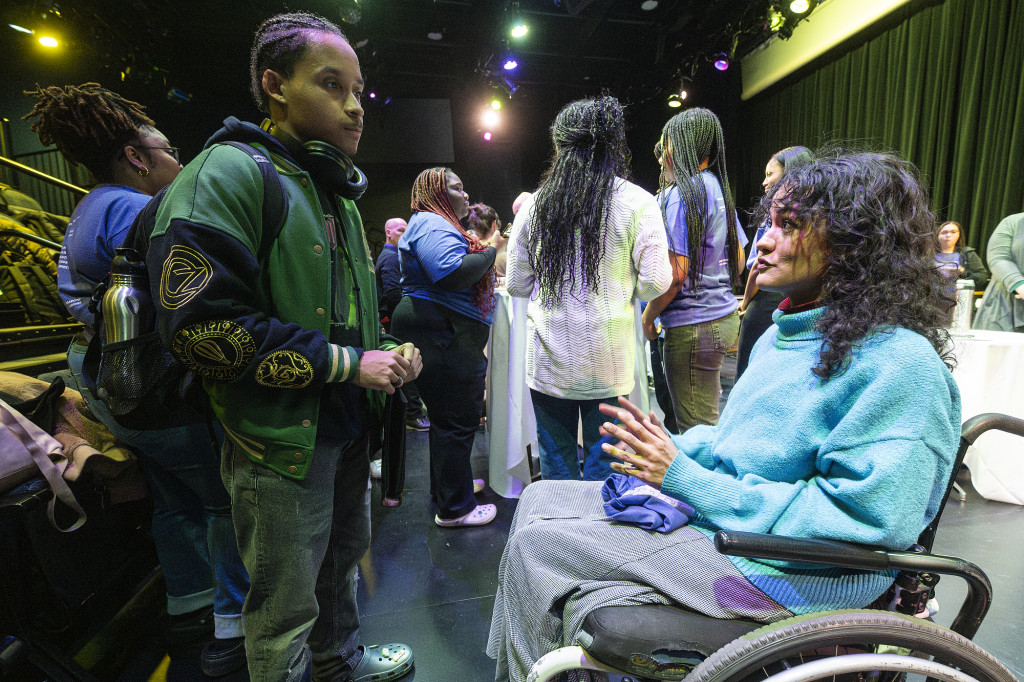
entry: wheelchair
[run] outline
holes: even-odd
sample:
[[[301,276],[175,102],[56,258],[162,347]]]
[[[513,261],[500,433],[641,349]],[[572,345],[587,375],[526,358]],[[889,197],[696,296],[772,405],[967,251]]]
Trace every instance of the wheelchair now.
[[[536,660],[526,682],[547,682],[570,670],[586,670],[621,675],[634,681],[681,680],[688,682],[751,682],[768,679],[774,682],[806,682],[823,678],[857,681],[898,682],[913,674],[947,682],[1016,682],[1016,678],[1006,667],[972,641],[992,601],[992,583],[979,567],[963,559],[930,554],[942,508],[911,549],[901,552],[882,550],[835,541],[791,538],[746,532],[718,531],[714,544],[721,554],[871,570],[896,569],[896,578],[888,591],[866,609],[840,610],[797,616],[767,624],[750,621],[716,619],[675,606],[661,605],[609,606],[596,609],[587,616],[579,638],[581,644],[559,648]],[[940,574],[956,576],[967,582],[967,595],[949,630],[921,616]],[[996,429],[1024,437],[1024,420],[988,412],[964,422],[960,443],[945,493],[950,494],[968,448],[987,430]]]

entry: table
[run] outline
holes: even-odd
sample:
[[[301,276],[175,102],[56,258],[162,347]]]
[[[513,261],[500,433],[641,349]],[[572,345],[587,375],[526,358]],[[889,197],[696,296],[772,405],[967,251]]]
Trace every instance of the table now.
[[[953,373],[961,393],[963,421],[981,413],[994,412],[1024,418],[1024,334],[983,330],[974,330],[967,334],[953,337],[958,364]],[[988,499],[1024,505],[1024,439],[1010,434],[992,431],[981,436],[967,452],[965,462],[970,470],[972,483],[981,495]]]
[[[531,480],[530,455],[538,452],[536,421],[526,377],[528,299],[509,296],[505,290],[497,290],[497,302],[488,345],[487,404],[487,422],[489,453],[489,486],[500,495],[509,498],[517,497]],[[640,323],[640,309],[638,303],[635,312],[634,337],[636,360],[634,370],[635,386],[628,398],[646,412],[650,410],[647,374],[647,356]]]

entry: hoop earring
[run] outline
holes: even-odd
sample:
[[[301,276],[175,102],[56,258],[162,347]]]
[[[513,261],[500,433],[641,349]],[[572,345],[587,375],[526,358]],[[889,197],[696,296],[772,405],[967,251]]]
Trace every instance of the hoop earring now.
[[[146,175],[147,177],[150,172],[148,168],[143,167],[143,168],[138,171],[139,175],[145,177]]]

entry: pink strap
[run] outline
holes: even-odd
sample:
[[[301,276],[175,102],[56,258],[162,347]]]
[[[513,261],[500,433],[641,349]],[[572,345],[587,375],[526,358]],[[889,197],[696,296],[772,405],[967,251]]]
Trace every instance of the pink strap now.
[[[50,501],[47,508],[48,518],[52,526],[60,532],[71,532],[81,527],[87,519],[85,511],[78,502],[50,456],[64,457],[60,443],[2,400],[0,400],[0,421],[17,437],[28,452],[49,484],[54,496]],[[57,499],[76,512],[78,518],[69,528],[60,528],[55,519],[55,504]]]

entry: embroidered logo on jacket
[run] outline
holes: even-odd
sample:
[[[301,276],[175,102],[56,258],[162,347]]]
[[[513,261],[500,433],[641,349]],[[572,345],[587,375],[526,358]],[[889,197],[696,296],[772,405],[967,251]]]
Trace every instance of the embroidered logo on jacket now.
[[[257,348],[252,336],[245,328],[235,322],[227,320],[215,320],[196,324],[181,330],[173,337],[172,351],[187,365],[204,376],[218,381],[228,381],[236,379],[243,373],[255,354]]]
[[[189,301],[206,287],[212,277],[213,269],[210,263],[200,252],[182,245],[174,245],[166,259],[161,273],[160,296],[162,305],[168,309],[176,309]]]
[[[309,360],[297,352],[289,350],[282,350],[271,353],[256,367],[256,382],[264,386],[282,388],[292,388],[297,389],[307,387],[313,380],[313,368]]]

